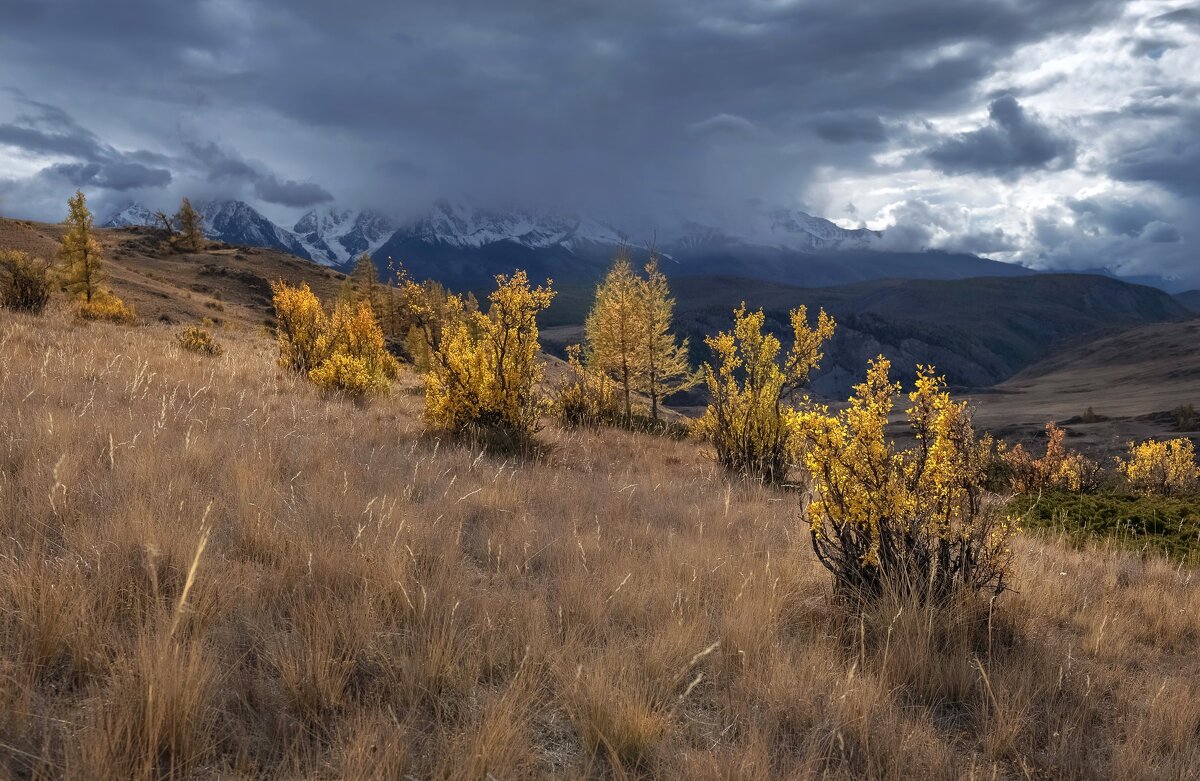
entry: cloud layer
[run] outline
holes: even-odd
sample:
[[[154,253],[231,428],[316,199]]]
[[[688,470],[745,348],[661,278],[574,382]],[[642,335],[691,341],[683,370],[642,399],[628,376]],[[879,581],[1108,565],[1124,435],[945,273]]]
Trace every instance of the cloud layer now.
[[[79,185],[105,205],[133,197],[166,204],[186,194],[252,198],[278,219],[327,201],[379,207],[401,217],[439,195],[462,195],[484,202],[541,200],[624,220],[674,214],[728,216],[749,199],[802,208],[849,224],[888,227],[895,246],[964,249],[1024,263],[1166,274],[1200,285],[1194,252],[1200,220],[1200,20],[1189,2],[1170,0],[644,0],[387,2],[383,0],[204,0],[194,3],[10,0],[0,32],[0,196],[32,217],[58,218],[68,189]]]

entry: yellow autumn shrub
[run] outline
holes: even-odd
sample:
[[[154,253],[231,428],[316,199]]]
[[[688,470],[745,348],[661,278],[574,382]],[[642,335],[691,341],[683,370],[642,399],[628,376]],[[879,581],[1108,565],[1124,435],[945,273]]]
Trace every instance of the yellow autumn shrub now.
[[[1079,453],[1068,450],[1064,443],[1066,432],[1052,421],[1046,424],[1046,447],[1043,455],[1036,459],[1018,443],[1004,454],[1004,461],[1011,471],[1013,490],[1019,493],[1035,493],[1039,491],[1052,490],[1080,491],[1090,487],[1095,480],[1098,467]]]
[[[127,304],[111,291],[102,290],[94,294],[90,300],[81,298],[76,302],[76,313],[79,318],[86,321],[100,321],[118,324],[130,325],[136,323],[136,313],[133,307]]]
[[[276,329],[280,365],[305,375],[319,364],[325,356],[321,354],[322,340],[328,328],[328,318],[320,301],[305,282],[295,288],[282,281],[272,283],[274,311],[276,315]]]
[[[871,599],[891,589],[901,589],[926,602],[946,600],[959,590],[1003,592],[1011,560],[1009,540],[1015,529],[998,500],[984,489],[993,448],[989,437],[976,437],[967,403],[953,401],[945,389],[945,380],[927,367],[920,367],[906,414],[917,444],[903,450],[884,432],[900,385],[889,380],[890,362],[880,356],[869,365],[866,381],[856,387],[847,407],[835,413],[820,405],[788,414],[810,484],[807,511],[813,547],[820,562],[831,572],[839,596]]]
[[[318,341],[318,352],[325,356],[308,374],[309,378],[320,387],[345,393],[352,396],[363,396],[385,391],[399,374],[399,364],[386,348],[383,335],[369,303],[364,301],[355,306],[347,303],[339,303]]]
[[[706,339],[718,365],[704,364],[703,372],[712,399],[704,415],[695,425],[695,431],[713,445],[718,462],[729,471],[772,482],[780,482],[786,479],[794,449],[792,431],[788,424],[789,397],[806,383],[823,358],[822,346],[833,334],[836,322],[821,309],[815,327],[809,325],[806,306],[790,312],[793,344],[781,364],[778,359],[782,346],[778,338],[763,331],[765,317],[763,311],[748,312],[744,302],[734,313],[734,329]]]
[[[306,283],[296,288],[281,281],[273,284],[280,364],[305,376],[320,387],[358,397],[384,391],[399,374],[399,364],[386,348],[383,333],[368,302],[357,305],[344,301],[337,304],[330,316]]]
[[[435,340],[430,312],[416,312],[430,352],[431,364],[426,379],[425,420],[434,429],[461,433],[474,432],[497,435],[515,444],[536,432],[543,405],[537,390],[545,367],[538,357],[539,349],[537,315],[549,306],[555,294],[549,284],[532,289],[523,270],[510,276],[496,275],[497,289],[490,294],[488,312],[467,311],[462,297],[453,295],[447,301],[448,312],[439,337]]]
[[[1184,493],[1195,489],[1200,478],[1200,469],[1196,464],[1194,446],[1191,440],[1184,437],[1171,440],[1149,440],[1139,443],[1130,442],[1126,459],[1118,459],[1117,469],[1134,489],[1147,493],[1171,494]]]
[[[177,336],[177,342],[182,349],[199,354],[214,357],[223,354],[223,348],[217,341],[209,329],[201,326],[189,326]]]

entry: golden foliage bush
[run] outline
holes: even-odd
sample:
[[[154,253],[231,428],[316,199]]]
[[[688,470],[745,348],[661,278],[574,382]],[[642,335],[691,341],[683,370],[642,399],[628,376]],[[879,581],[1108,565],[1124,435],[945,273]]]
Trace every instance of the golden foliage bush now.
[[[39,314],[49,302],[53,285],[49,262],[36,260],[21,250],[0,250],[0,307]]]
[[[199,354],[214,357],[221,355],[224,348],[218,343],[210,330],[201,326],[189,326],[177,335],[177,342],[182,349]]]
[[[1196,464],[1194,446],[1191,440],[1184,437],[1171,440],[1149,440],[1139,443],[1130,442],[1126,459],[1118,459],[1117,469],[1134,489],[1143,492],[1169,495],[1188,492],[1195,489],[1200,478],[1200,468]]]
[[[712,399],[703,417],[697,421],[695,431],[714,446],[718,461],[729,471],[776,483],[786,479],[794,451],[794,441],[788,421],[790,395],[806,384],[823,357],[821,346],[834,334],[834,319],[821,310],[815,327],[809,325],[806,306],[791,311],[790,318],[794,341],[782,364],[777,361],[782,345],[774,335],[763,333],[764,311],[748,312],[744,303],[734,313],[734,329],[705,339],[715,356],[717,366],[706,363],[702,369]]]
[[[280,364],[304,375],[321,388],[359,397],[386,391],[399,372],[399,364],[386,348],[383,335],[370,304],[365,301],[356,305],[343,301],[335,306],[332,316],[327,315],[319,300],[306,283],[297,288],[278,281],[273,285]]]
[[[985,489],[992,449],[990,437],[976,437],[967,403],[951,401],[943,380],[929,367],[919,367],[907,414],[917,445],[902,451],[884,433],[900,385],[889,380],[890,362],[881,356],[870,364],[865,382],[857,386],[848,407],[833,415],[823,406],[788,415],[802,445],[803,460],[810,479],[811,497],[807,507],[814,550],[819,561],[832,573],[837,594],[870,599],[890,591],[906,591],[926,602],[943,602],[961,591],[1004,591],[1012,554],[1008,543],[1016,528]]]
[[[136,323],[136,312],[132,306],[127,304],[115,294],[106,290],[102,290],[93,294],[90,300],[81,298],[76,305],[76,313],[79,318],[86,321],[99,321],[127,325]]]
[[[1098,466],[1079,453],[1070,451],[1064,446],[1066,432],[1051,421],[1046,424],[1046,449],[1041,458],[1036,459],[1018,443],[1003,455],[1004,462],[1010,470],[1012,489],[1018,493],[1035,493],[1039,491],[1052,490],[1080,491],[1093,487],[1098,475]]]
[[[490,294],[488,312],[467,312],[461,296],[448,297],[449,319],[442,325],[440,339],[434,340],[432,313],[427,310],[417,310],[432,362],[425,381],[426,399],[424,419],[432,428],[461,433],[473,431],[496,434],[516,442],[535,434],[543,405],[537,390],[545,367],[538,358],[539,349],[537,315],[549,306],[555,295],[549,284],[531,288],[524,270],[510,276],[496,275],[497,289]]]
[[[294,287],[277,280],[272,287],[280,365],[305,375],[319,364],[323,357],[320,352],[324,335],[328,328],[328,318],[319,300],[306,283]]]
[[[624,420],[623,405],[618,385],[606,373],[594,371],[582,363],[580,345],[572,345],[567,348],[570,374],[557,388],[554,399],[554,413],[562,424],[571,427],[580,426],[593,427],[603,425],[616,425]]]

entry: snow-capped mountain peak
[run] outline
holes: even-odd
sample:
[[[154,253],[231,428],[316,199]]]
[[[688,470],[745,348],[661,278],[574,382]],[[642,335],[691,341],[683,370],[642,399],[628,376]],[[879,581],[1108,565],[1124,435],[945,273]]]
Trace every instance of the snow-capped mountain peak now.
[[[619,245],[625,241],[625,235],[610,226],[566,212],[523,210],[497,211],[478,208],[458,202],[443,200],[437,202],[428,214],[411,225],[407,230],[413,238],[430,243],[438,243],[461,248],[475,248],[502,241],[510,241],[530,248],[541,249],[557,246],[572,249],[582,242]]]
[[[757,227],[761,230],[765,227],[765,235],[780,245],[792,249],[854,249],[865,248],[882,235],[880,232],[863,229],[845,229],[826,219],[814,216],[798,210],[774,209],[763,214]]]
[[[336,266],[345,265],[364,253],[373,254],[396,231],[396,226],[387,217],[369,210],[359,211],[326,207],[320,207],[305,214],[294,226],[293,232],[312,258],[318,262]]]
[[[139,226],[152,226],[158,223],[154,212],[138,202],[131,202],[111,213],[100,227],[109,228],[119,228]]]

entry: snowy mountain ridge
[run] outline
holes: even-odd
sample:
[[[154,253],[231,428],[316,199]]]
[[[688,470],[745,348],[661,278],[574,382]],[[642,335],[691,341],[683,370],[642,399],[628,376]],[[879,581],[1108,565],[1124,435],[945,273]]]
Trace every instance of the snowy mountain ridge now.
[[[707,247],[764,246],[803,252],[869,248],[882,234],[876,231],[843,228],[827,220],[796,210],[759,208],[738,218],[738,228],[724,228],[687,219],[648,228],[646,240],[614,225],[561,210],[485,209],[458,201],[439,200],[423,215],[401,226],[379,212],[322,206],[303,215],[290,230],[277,225],[242,200],[200,202],[195,205],[203,217],[206,236],[233,244],[273,247],[332,267],[345,268],[364,253],[373,254],[383,246],[408,241],[463,250],[476,250],[503,242],[535,250],[560,249],[572,252],[583,249],[655,242],[664,254]],[[152,209],[134,201],[113,212],[104,222],[103,227],[153,226],[156,222]]]

